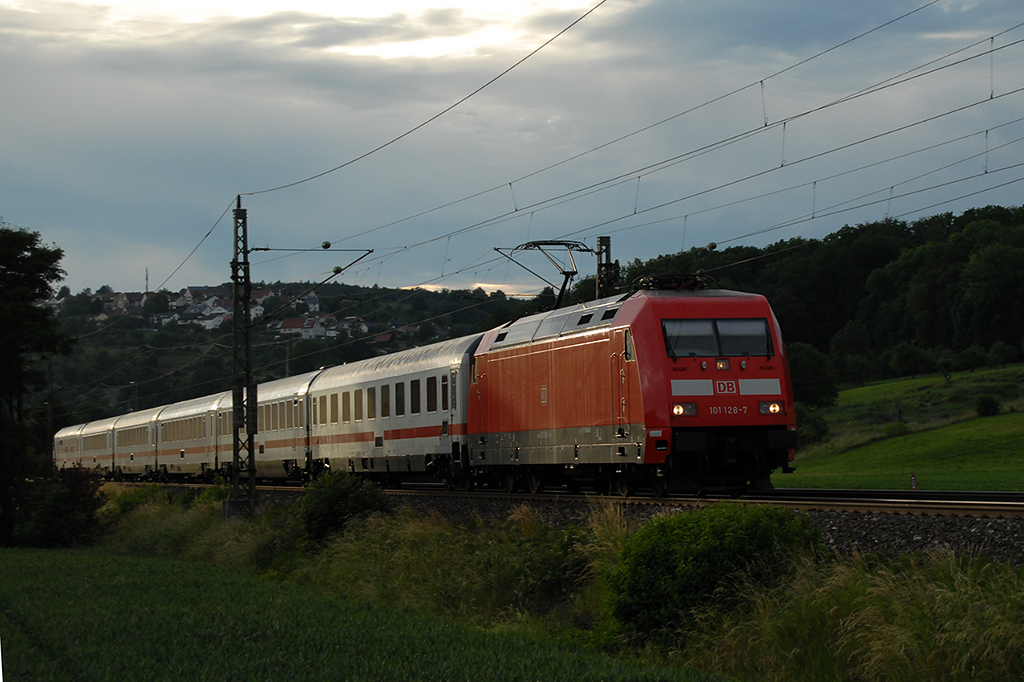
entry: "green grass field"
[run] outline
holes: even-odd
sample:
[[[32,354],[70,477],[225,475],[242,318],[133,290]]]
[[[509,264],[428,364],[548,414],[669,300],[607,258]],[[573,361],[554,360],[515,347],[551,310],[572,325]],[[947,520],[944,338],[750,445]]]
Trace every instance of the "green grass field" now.
[[[88,551],[43,551],[0,549],[0,642],[3,658],[3,679],[8,682],[194,680],[362,680],[406,682],[410,680],[707,680],[719,679],[631,664],[510,633],[490,633],[404,610],[328,597],[297,585],[248,577],[209,565]]]
[[[914,474],[919,490],[971,490],[1024,491],[1024,403],[1022,399],[1023,367],[1019,365],[1010,368],[955,374],[948,383],[940,374],[897,380],[841,391],[837,407],[821,411],[832,432],[829,441],[797,452],[795,474],[774,474],[772,483],[780,487],[909,489]],[[1004,406],[999,416],[978,418],[973,403],[981,395],[995,396]]]

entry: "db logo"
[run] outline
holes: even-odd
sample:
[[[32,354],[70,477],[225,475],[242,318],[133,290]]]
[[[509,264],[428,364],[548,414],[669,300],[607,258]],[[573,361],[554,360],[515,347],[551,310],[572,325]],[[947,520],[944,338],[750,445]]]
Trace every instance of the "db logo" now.
[[[737,383],[733,380],[717,380],[715,383],[715,390],[716,394],[737,394]]]

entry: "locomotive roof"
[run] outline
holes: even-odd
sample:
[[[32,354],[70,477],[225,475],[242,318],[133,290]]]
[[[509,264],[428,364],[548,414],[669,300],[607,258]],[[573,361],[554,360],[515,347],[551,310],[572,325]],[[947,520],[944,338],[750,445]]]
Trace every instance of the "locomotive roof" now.
[[[639,293],[651,297],[681,297],[704,298],[765,298],[760,294],[732,290],[718,289],[707,289],[703,290],[691,291],[686,290],[682,291],[672,290],[645,290]]]
[[[642,289],[628,294],[600,299],[533,315],[510,322],[498,330],[488,333],[494,339],[486,349],[498,349],[532,342],[543,339],[585,332],[593,329],[610,326],[623,320],[620,313],[627,301],[640,302],[645,298],[688,298],[692,299],[733,298],[764,299],[760,294],[717,289],[692,290],[664,289]]]
[[[511,322],[498,330],[489,348],[502,348],[527,343],[532,341],[611,325],[625,301],[637,294],[626,294],[583,303],[525,317]]]

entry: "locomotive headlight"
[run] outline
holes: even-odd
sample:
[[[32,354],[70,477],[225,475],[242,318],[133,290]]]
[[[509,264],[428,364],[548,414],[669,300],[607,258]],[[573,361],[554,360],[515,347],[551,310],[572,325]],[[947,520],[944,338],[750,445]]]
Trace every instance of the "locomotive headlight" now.
[[[763,415],[775,415],[783,413],[784,411],[782,403],[777,401],[767,401],[759,403],[759,412]]]
[[[674,403],[672,406],[672,414],[675,416],[697,416],[697,403]]]
[[[730,364],[728,359],[716,359],[716,369],[721,371],[722,370],[730,370]]]

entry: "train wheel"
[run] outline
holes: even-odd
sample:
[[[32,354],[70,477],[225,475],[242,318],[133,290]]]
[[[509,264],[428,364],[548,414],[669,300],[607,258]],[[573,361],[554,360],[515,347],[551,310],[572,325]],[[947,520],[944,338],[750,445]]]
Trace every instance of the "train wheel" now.
[[[527,482],[529,493],[535,495],[542,492],[544,488],[543,480],[541,478],[537,473],[530,473],[527,478]]]
[[[518,487],[518,481],[515,473],[510,471],[505,474],[504,483],[504,488],[505,492],[511,494],[516,492]]]
[[[627,497],[633,495],[635,492],[635,483],[632,476],[625,472],[623,472],[614,476],[612,483],[614,492],[621,497]]]
[[[653,497],[658,498],[662,498],[666,496],[668,487],[668,479],[664,476],[659,476],[652,472],[651,477],[651,488]]]

